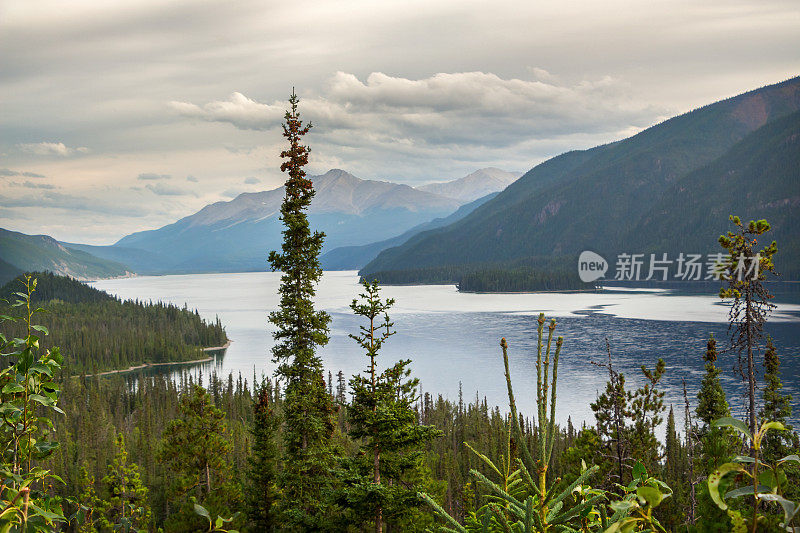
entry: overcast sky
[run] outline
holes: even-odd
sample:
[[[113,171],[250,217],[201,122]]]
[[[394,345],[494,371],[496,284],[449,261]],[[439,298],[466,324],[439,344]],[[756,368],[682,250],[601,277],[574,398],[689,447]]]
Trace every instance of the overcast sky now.
[[[279,127],[293,85],[301,98],[301,114],[315,124],[307,139],[312,148],[310,171],[318,174],[336,166],[363,178],[388,180],[412,185],[454,179],[487,165],[521,172],[556,154],[623,138],[674,114],[800,74],[800,1],[525,1],[513,2],[410,0],[397,1],[133,0],[122,2],[71,0],[1,0],[0,5],[0,227],[85,243],[108,244],[130,232],[168,224],[214,201],[229,199],[241,192],[271,189],[282,183],[278,155],[283,145]]]

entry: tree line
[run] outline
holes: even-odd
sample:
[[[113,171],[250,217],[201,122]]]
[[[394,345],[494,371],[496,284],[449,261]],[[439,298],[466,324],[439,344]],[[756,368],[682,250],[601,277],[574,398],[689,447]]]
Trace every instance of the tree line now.
[[[38,280],[36,291],[32,295],[32,304],[45,307],[48,312],[39,314],[39,323],[48,329],[50,335],[39,340],[43,349],[51,348],[50,339],[56,339],[60,348],[71,355],[67,362],[69,370],[75,374],[119,370],[142,364],[153,364],[196,360],[204,357],[203,347],[223,346],[227,340],[221,321],[207,322],[195,311],[160,302],[123,301],[78,281],[64,276],[38,272],[29,274]],[[15,280],[0,288],[0,314],[14,314],[11,305],[21,287],[19,281]],[[8,323],[8,334],[18,338],[23,332],[20,323]]]

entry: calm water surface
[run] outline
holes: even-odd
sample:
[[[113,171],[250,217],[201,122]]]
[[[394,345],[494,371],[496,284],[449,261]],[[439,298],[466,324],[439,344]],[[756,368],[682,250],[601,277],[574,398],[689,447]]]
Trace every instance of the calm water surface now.
[[[574,423],[593,420],[589,404],[605,386],[608,373],[590,363],[607,361],[605,338],[610,342],[615,364],[632,386],[640,382],[640,365],[653,366],[660,356],[669,366],[664,381],[668,401],[682,420],[683,406],[682,381],[685,377],[690,396],[694,400],[703,371],[702,356],[708,336],[713,332],[723,349],[727,338],[727,308],[716,296],[682,295],[663,290],[609,291],[594,293],[489,294],[458,293],[453,285],[384,287],[383,295],[397,299],[391,315],[397,332],[386,344],[381,356],[385,366],[403,357],[413,361],[413,373],[421,379],[423,390],[456,399],[461,384],[466,399],[485,396],[490,405],[508,405],[499,342],[503,336],[509,341],[512,378],[521,411],[533,413],[535,402],[535,371],[536,317],[540,311],[558,320],[556,333],[565,336],[559,368],[558,417],[563,423],[570,415]],[[276,365],[271,361],[272,329],[266,315],[278,306],[279,273],[258,272],[141,277],[98,281],[95,286],[125,299],[159,300],[198,310],[204,318],[220,318],[234,343],[215,362],[194,366],[193,371],[242,374],[250,382],[254,374],[272,374]],[[340,369],[349,375],[366,369],[366,358],[347,334],[356,332],[360,321],[350,312],[349,303],[360,293],[356,272],[326,272],[318,290],[317,306],[332,315],[330,343],[320,351],[327,369],[336,374]],[[800,304],[780,303],[766,328],[782,355],[784,388],[793,394],[794,422],[800,421]],[[725,386],[734,409],[741,413],[743,386],[734,371],[735,355],[721,355],[718,363],[724,372]]]

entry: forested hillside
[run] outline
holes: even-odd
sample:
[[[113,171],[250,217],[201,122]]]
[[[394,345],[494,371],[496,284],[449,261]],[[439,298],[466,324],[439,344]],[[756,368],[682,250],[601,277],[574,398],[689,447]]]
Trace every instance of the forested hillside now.
[[[791,220],[782,214],[794,204],[800,179],[793,157],[797,152],[790,130],[799,118],[792,114],[800,108],[800,78],[795,78],[695,110],[652,127],[628,139],[584,151],[566,153],[535,167],[503,192],[461,220],[446,227],[418,234],[400,246],[386,250],[360,272],[367,277],[401,269],[410,281],[426,281],[426,269],[448,266],[456,271],[466,265],[494,264],[541,257],[562,258],[562,263],[573,269],[579,252],[589,249],[611,257],[620,252],[645,252],[653,249],[653,242],[678,241],[699,245],[703,237],[701,221],[708,216],[708,202],[713,202],[715,213],[733,213],[744,201],[763,216],[776,220],[775,233],[786,236]],[[780,270],[792,271],[799,252],[794,239],[788,241]],[[678,191],[716,191],[702,205],[689,201]],[[720,181],[720,173],[703,169],[710,164],[717,168],[737,169],[736,182]],[[672,224],[679,218],[695,221],[678,230]],[[769,156],[771,166],[757,169],[759,157]],[[705,248],[690,251],[705,254],[714,245],[705,240]],[[744,142],[745,137],[762,127],[768,128]],[[786,119],[775,127],[783,132],[773,131],[771,121]],[[738,169],[744,158],[750,158],[749,164]],[[644,249],[629,249],[633,244]]]
[[[38,316],[40,322],[51,334],[41,340],[42,349],[51,347],[51,340],[55,338],[64,354],[68,354],[67,371],[76,374],[125,369],[131,366],[195,360],[205,357],[202,348],[220,346],[227,341],[224,330],[219,320],[209,324],[194,311],[160,303],[129,301],[122,301],[79,281],[49,273],[35,273],[38,281],[33,304],[46,308],[47,312]],[[18,298],[15,294],[24,288],[16,279],[0,288],[0,298],[10,303],[0,304],[0,314],[17,315],[20,309],[9,306]],[[9,332],[18,337],[25,336],[21,324],[9,325]]]

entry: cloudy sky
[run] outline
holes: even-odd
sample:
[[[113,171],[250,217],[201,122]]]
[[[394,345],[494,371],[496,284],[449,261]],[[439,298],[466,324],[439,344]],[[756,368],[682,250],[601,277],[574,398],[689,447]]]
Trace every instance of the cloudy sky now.
[[[131,232],[165,225],[214,201],[229,199],[241,192],[271,189],[281,184],[278,156],[283,141],[278,127],[293,85],[301,98],[301,114],[316,125],[307,138],[312,147],[311,173],[342,167],[360,177],[416,184],[454,179],[487,165],[520,172],[555,154],[623,138],[665,118],[738,93],[800,74],[800,4],[796,1],[543,1],[495,2],[464,0],[277,1],[269,0],[130,0],[123,2],[72,0],[1,0],[0,17],[0,227],[73,241],[106,245]]]

